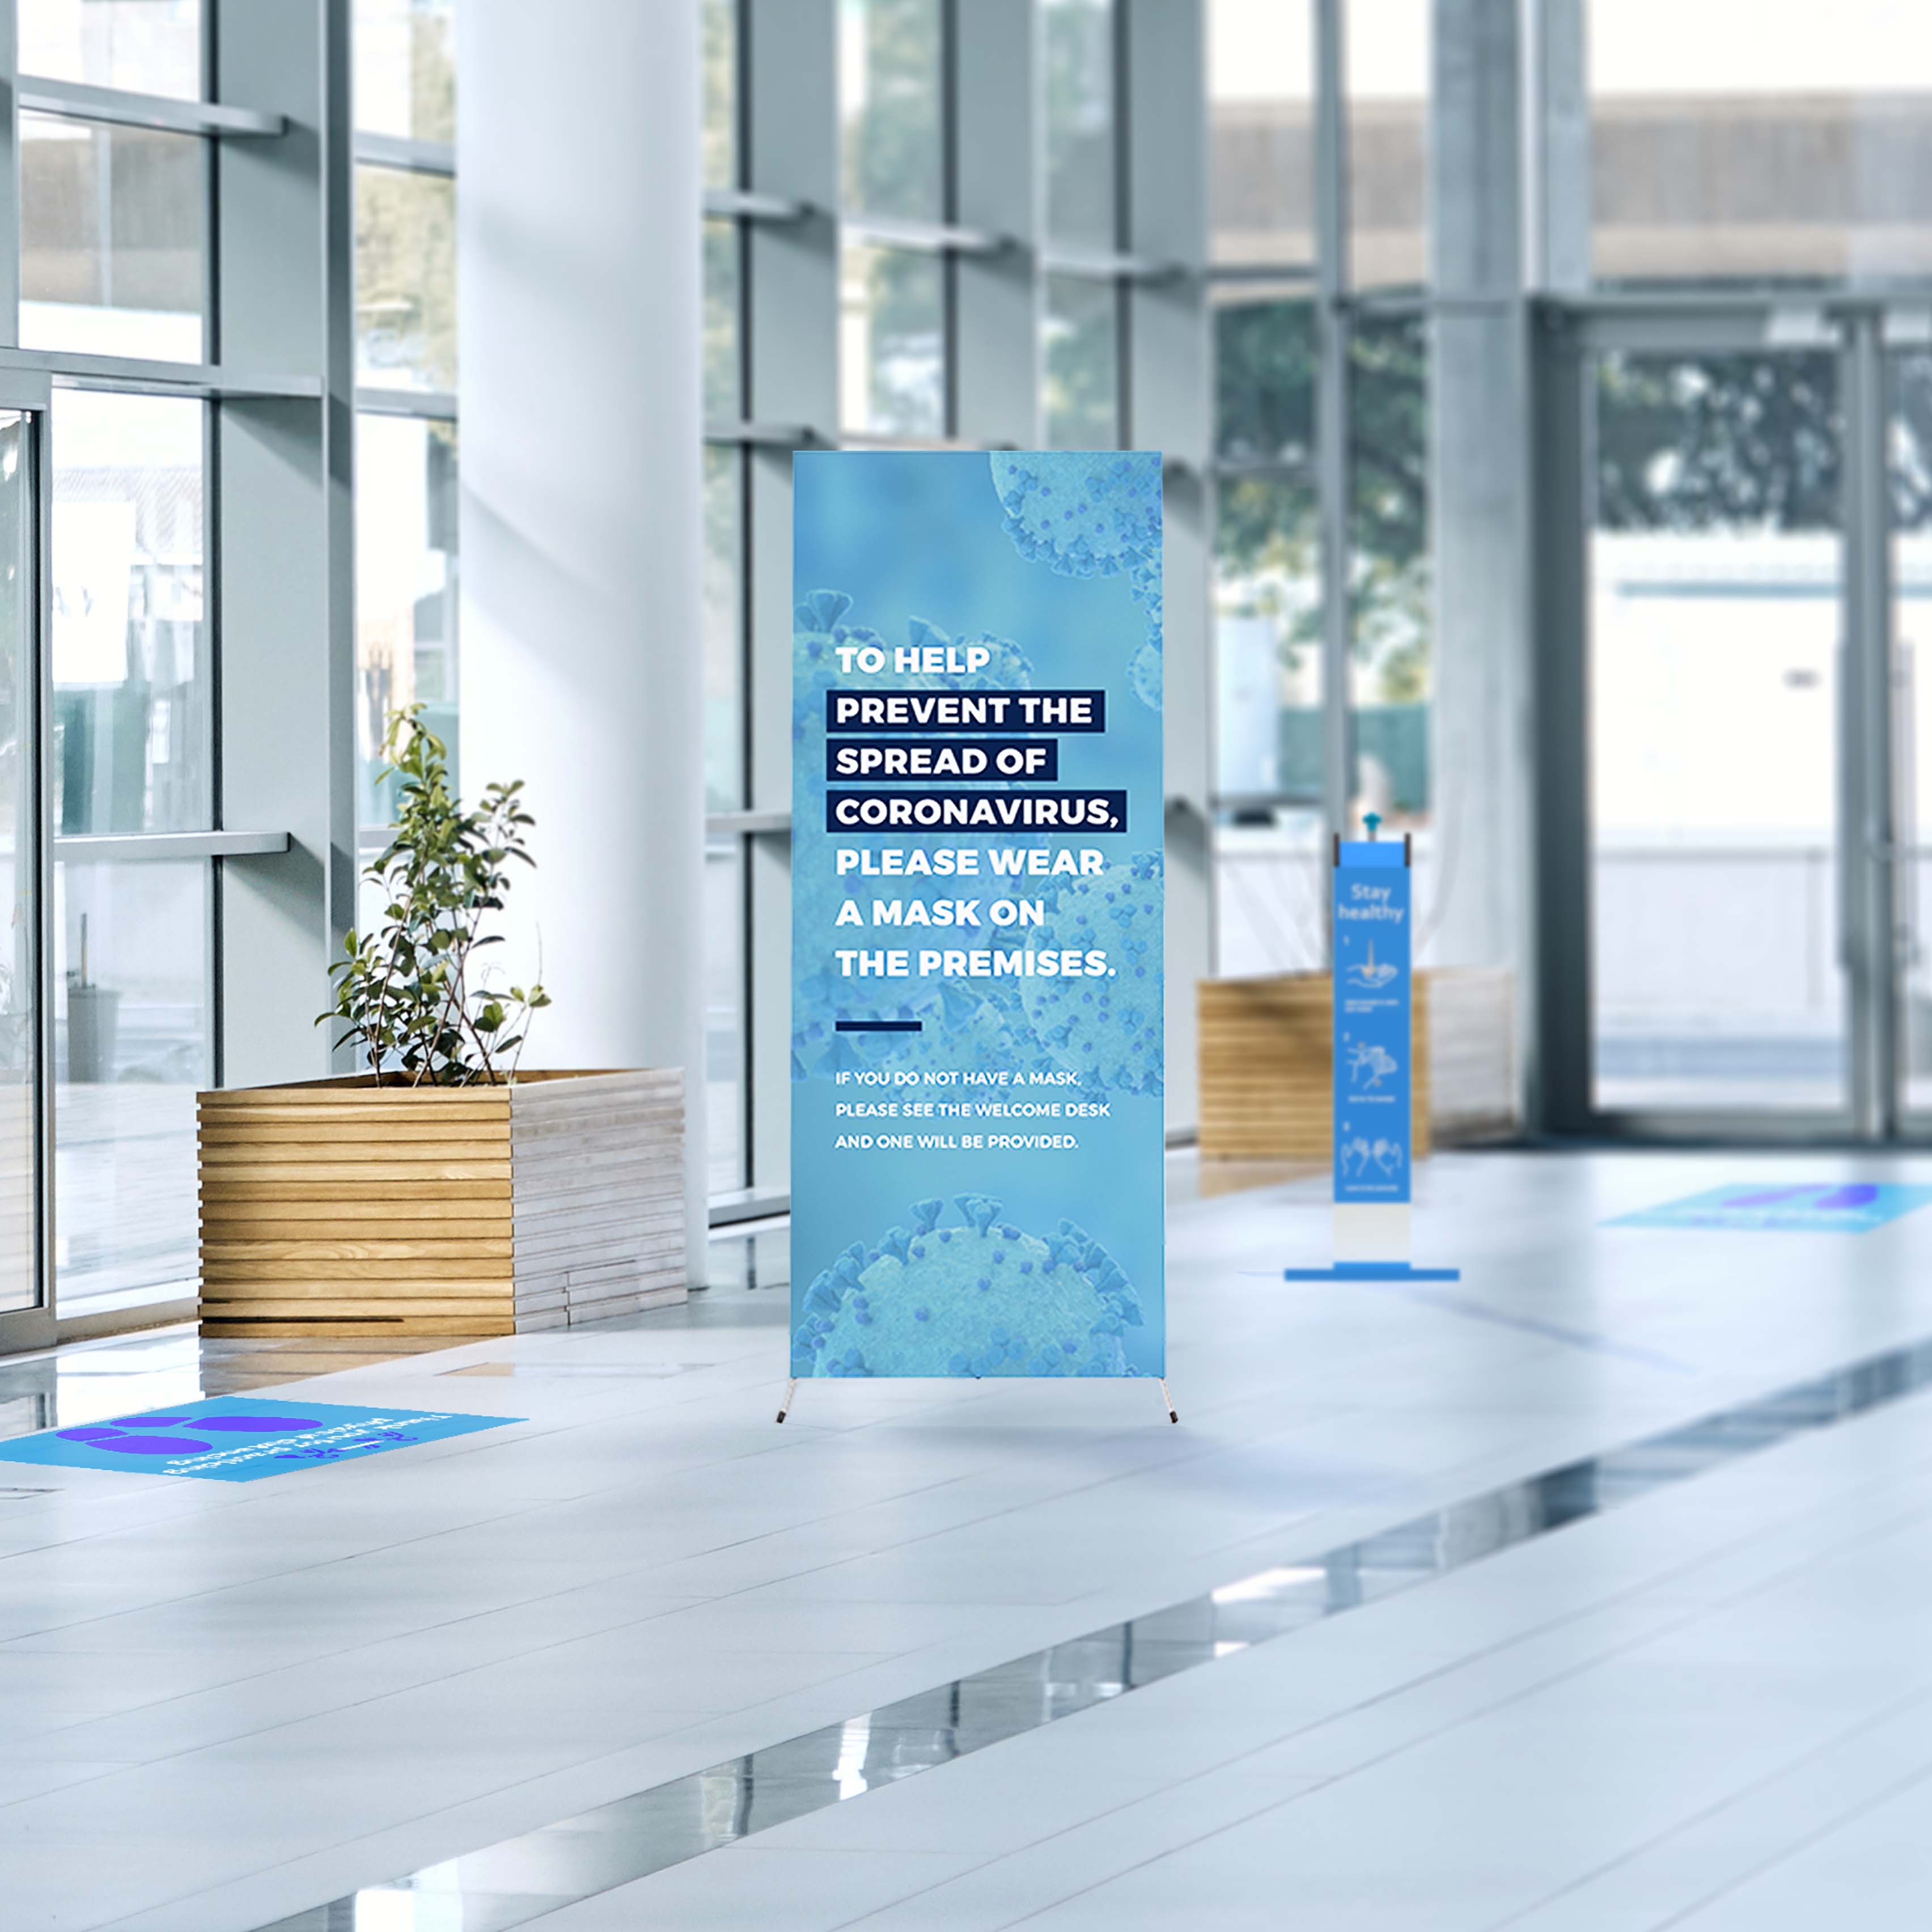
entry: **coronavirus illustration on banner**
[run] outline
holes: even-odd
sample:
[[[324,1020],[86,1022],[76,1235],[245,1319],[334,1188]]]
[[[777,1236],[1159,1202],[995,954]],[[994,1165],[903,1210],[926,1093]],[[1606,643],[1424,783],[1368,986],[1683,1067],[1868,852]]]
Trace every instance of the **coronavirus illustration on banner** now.
[[[1161,462],[1157,453],[804,452],[795,458],[790,1373],[798,1377],[1160,1376],[1164,1372]]]

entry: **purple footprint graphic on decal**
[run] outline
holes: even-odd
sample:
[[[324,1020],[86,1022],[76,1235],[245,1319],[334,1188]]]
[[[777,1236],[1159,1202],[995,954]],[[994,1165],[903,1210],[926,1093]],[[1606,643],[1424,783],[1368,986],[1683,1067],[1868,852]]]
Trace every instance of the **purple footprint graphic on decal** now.
[[[132,1455],[181,1456],[212,1452],[216,1444],[188,1436],[160,1436],[139,1433],[139,1430],[186,1425],[199,1432],[255,1434],[289,1434],[322,1426],[319,1420],[293,1415],[253,1414],[190,1417],[155,1413],[118,1418],[112,1424],[82,1426],[56,1432],[62,1439],[77,1442],[104,1451]]]

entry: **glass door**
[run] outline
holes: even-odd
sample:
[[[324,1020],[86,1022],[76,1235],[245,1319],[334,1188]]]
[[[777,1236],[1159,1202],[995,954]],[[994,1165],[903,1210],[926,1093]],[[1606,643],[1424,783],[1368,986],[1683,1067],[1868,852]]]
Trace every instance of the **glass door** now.
[[[1588,828],[1589,1114],[1606,1123],[1682,1130],[1692,1120],[1848,1120],[1850,1015],[1844,967],[1840,867],[1844,463],[1840,351],[1838,350],[1600,351],[1585,358],[1586,656],[1583,690]]]
[[[43,918],[46,844],[39,769],[46,732],[40,644],[46,628],[40,479],[44,476],[48,400],[44,387],[0,376],[0,902],[7,910],[8,934],[0,960],[0,1354],[50,1344],[55,1332],[47,1255],[50,1214],[44,1162],[48,1138]]]
[[[1932,1134],[1932,348],[1916,348],[1887,357],[1885,440],[1890,530],[1889,691],[1892,710],[1892,880],[1897,1016],[1894,1036],[1900,1118],[1915,1138]]]

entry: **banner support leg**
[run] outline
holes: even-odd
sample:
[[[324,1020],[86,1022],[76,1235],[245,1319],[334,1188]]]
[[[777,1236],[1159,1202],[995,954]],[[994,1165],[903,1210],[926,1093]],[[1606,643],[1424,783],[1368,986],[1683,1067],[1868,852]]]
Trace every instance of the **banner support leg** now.
[[[1159,1382],[1162,1401],[1171,1424],[1178,1424],[1178,1417],[1172,1399],[1166,1378],[1162,1378]]]
[[[798,1378],[794,1377],[789,1382],[787,1391],[777,1413],[776,1420],[778,1424],[783,1425],[791,1407],[798,1384]]]

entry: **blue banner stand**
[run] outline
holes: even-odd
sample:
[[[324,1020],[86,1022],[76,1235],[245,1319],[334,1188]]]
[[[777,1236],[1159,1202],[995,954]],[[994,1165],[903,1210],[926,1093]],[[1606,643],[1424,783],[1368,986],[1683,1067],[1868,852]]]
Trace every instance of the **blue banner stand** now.
[[[1286,1268],[1282,1278],[1292,1281],[1442,1282],[1460,1279],[1457,1268],[1417,1268],[1410,1262],[1412,1022],[1412,1018],[1411,842],[1377,842],[1378,817],[1369,814],[1367,842],[1334,841],[1333,876],[1333,1180],[1336,1262],[1328,1268]]]

